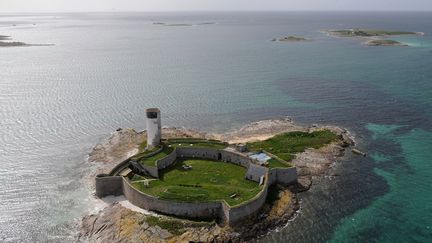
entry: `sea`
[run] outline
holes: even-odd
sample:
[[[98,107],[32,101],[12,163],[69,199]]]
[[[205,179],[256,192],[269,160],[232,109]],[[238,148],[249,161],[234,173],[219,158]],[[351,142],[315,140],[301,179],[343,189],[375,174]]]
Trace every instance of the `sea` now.
[[[287,116],[302,124],[331,124],[347,128],[355,138],[358,148],[368,154],[365,158],[348,152],[332,166],[332,174],[315,181],[311,190],[299,195],[301,208],[295,218],[287,224],[255,240],[259,242],[432,242],[432,12],[239,12],[111,13],[50,13],[0,14],[0,35],[11,36],[12,40],[35,44],[51,44],[55,45],[0,48],[0,242],[75,242],[81,217],[94,209],[94,194],[86,178],[96,167],[86,160],[92,147],[105,139],[116,129],[130,127],[140,130],[145,129],[145,108],[160,107],[163,126],[182,126],[212,132],[232,131],[250,122]],[[405,47],[390,46],[370,47],[357,38],[340,38],[328,36],[324,30],[355,28],[424,32],[422,36],[399,36],[391,38],[409,45]],[[305,42],[276,42],[271,40],[285,36],[299,36],[312,40]]]

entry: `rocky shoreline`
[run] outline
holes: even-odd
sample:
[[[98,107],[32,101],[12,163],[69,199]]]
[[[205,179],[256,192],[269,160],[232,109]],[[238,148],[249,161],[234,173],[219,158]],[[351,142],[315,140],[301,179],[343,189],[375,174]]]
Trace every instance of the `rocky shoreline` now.
[[[222,134],[212,134],[184,128],[163,128],[163,138],[182,137],[195,137],[211,139],[217,139],[231,143],[236,143],[260,140],[264,140],[282,132],[299,131],[313,131],[323,129],[328,129],[338,134],[340,140],[319,149],[308,149],[304,152],[296,155],[296,159],[290,162],[298,168],[298,184],[286,187],[278,186],[272,187],[270,195],[265,205],[260,212],[244,222],[240,227],[231,227],[213,222],[202,222],[186,220],[162,215],[154,216],[124,207],[118,202],[110,203],[99,212],[85,216],[82,221],[81,231],[78,237],[78,241],[102,242],[191,242],[240,242],[247,241],[266,234],[270,231],[283,226],[294,216],[300,207],[297,194],[309,190],[315,178],[327,175],[328,169],[338,158],[343,155],[347,147],[354,145],[354,141],[347,130],[332,126],[320,126],[316,125],[307,127],[298,125],[288,118],[283,118],[256,122],[247,125],[236,131]],[[97,173],[107,173],[119,162],[138,152],[140,144],[147,137],[145,132],[137,132],[132,129],[118,129],[108,140],[95,146],[89,157],[89,161],[99,168],[89,177],[90,181]]]

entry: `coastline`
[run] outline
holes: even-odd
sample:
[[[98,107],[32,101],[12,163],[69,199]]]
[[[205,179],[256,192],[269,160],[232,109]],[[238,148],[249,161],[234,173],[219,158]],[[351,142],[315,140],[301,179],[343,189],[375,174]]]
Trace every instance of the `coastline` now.
[[[298,185],[284,187],[280,186],[272,188],[272,199],[267,202],[257,217],[246,220],[242,226],[233,228],[221,225],[214,222],[207,222],[203,228],[200,223],[195,227],[196,222],[165,216],[156,216],[161,220],[180,223],[190,227],[184,227],[181,234],[175,234],[156,225],[143,225],[147,216],[138,210],[132,210],[123,206],[120,199],[108,201],[104,199],[106,205],[97,212],[83,217],[79,240],[88,240],[98,242],[110,239],[116,241],[135,241],[144,240],[150,242],[174,241],[178,242],[197,241],[231,241],[236,242],[248,240],[266,234],[270,231],[285,226],[294,216],[300,207],[296,193],[307,191],[311,186],[315,178],[325,176],[329,168],[339,157],[343,156],[346,148],[355,144],[353,139],[347,130],[333,126],[302,126],[295,124],[289,117],[255,122],[246,125],[237,130],[221,134],[203,132],[192,129],[169,127],[171,128],[163,128],[163,138],[182,137],[196,137],[210,139],[217,139],[231,143],[247,142],[267,139],[279,133],[295,131],[306,131],[310,132],[322,129],[328,129],[338,134],[342,140],[327,145],[320,149],[308,149],[304,152],[296,155],[295,159],[291,161],[298,169]],[[98,165],[98,169],[95,174],[108,172],[119,162],[138,151],[139,143],[145,138],[146,132],[137,132],[132,129],[119,129],[104,142],[95,146],[89,157],[90,163]],[[90,183],[94,189],[93,175],[89,175]],[[125,229],[124,225],[128,225]]]

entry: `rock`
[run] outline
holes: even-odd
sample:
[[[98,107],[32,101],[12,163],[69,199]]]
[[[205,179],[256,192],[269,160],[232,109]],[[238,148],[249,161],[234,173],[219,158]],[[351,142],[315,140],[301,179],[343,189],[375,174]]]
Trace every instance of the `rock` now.
[[[355,154],[360,155],[364,157],[366,157],[367,154],[357,149],[352,149],[352,152]]]
[[[139,144],[145,141],[146,135],[144,132],[139,133],[132,129],[117,129],[108,139],[101,143],[96,145],[90,153],[89,156],[89,162],[101,162],[106,164],[108,168],[104,172],[106,173],[118,163],[127,158],[131,156],[138,151]]]
[[[83,218],[82,223],[81,231],[78,237],[78,241],[107,242],[164,242],[173,236],[166,230],[157,227],[151,227],[145,223],[140,224],[146,216],[139,213],[134,212],[128,209],[124,208],[118,204],[114,204],[105,208],[101,213],[94,215],[89,215]]]
[[[309,190],[312,185],[312,181],[311,177],[306,176],[302,176],[298,178],[298,184],[297,188],[298,192],[303,192]]]

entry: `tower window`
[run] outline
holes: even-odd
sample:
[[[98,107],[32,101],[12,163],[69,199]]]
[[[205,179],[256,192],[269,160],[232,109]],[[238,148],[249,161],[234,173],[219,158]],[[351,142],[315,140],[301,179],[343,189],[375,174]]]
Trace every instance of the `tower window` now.
[[[152,119],[154,119],[158,117],[158,116],[157,112],[147,112],[147,118]]]

